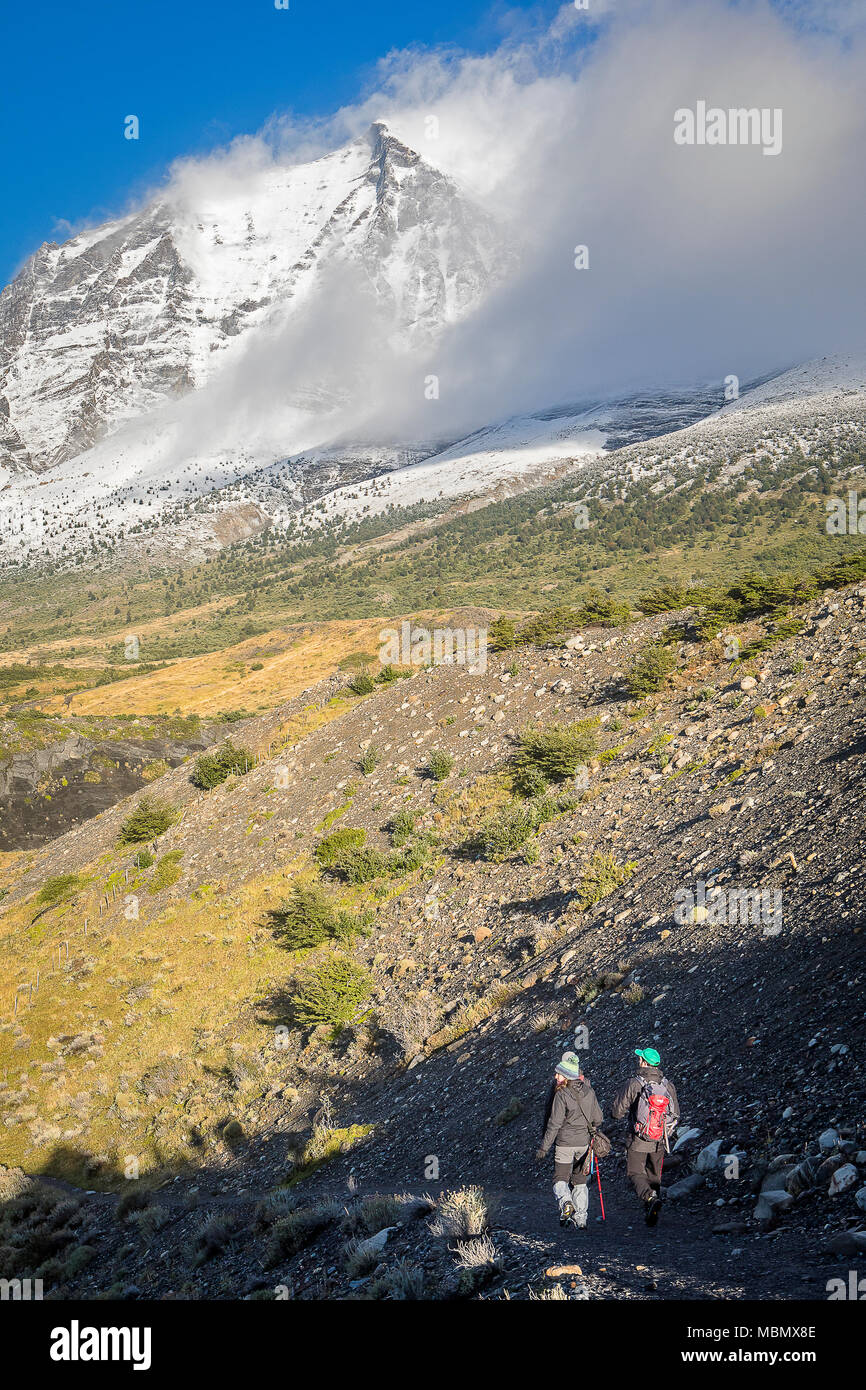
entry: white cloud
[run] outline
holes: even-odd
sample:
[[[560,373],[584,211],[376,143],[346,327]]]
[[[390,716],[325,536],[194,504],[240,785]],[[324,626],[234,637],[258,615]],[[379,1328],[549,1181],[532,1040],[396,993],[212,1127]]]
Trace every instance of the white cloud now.
[[[489,208],[523,249],[522,264],[472,317],[449,331],[431,357],[403,358],[388,345],[389,326],[352,285],[313,304],[284,330],[278,343],[263,340],[189,406],[180,448],[243,422],[246,438],[283,438],[295,450],[324,442],[320,432],[413,437],[430,430],[431,412],[416,385],[429,370],[441,378],[434,433],[450,436],[511,413],[648,384],[737,375],[740,379],[862,342],[865,304],[861,235],[866,207],[861,161],[866,138],[866,40],[846,20],[843,39],[804,25],[800,0],[781,0],[781,12],[760,0],[638,0],[625,7],[592,2],[589,14],[564,5],[545,34],[507,40],[489,57],[418,51],[389,55],[380,66],[376,91],[322,123],[274,118],[264,132],[204,161],[184,161],[175,168],[169,195],[196,205],[220,188],[251,186],[269,163],[310,157],[363,132],[373,119],[385,119],[397,134]],[[782,108],[783,153],[769,160],[755,147],[684,147],[673,144],[674,112],[701,99],[720,106]],[[312,433],[289,413],[275,419],[287,383],[321,381],[339,403],[331,420]],[[575,245],[589,246],[589,270],[574,270]],[[426,138],[428,116],[439,118],[438,139]]]

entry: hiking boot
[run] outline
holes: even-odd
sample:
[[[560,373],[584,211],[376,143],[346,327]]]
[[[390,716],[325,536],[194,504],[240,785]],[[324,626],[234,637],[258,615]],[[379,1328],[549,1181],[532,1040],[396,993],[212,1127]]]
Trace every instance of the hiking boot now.
[[[653,1196],[647,1203],[647,1207],[645,1219],[648,1226],[653,1227],[657,1224],[662,1208],[662,1202],[659,1196]]]
[[[571,1220],[571,1225],[576,1229],[582,1230],[586,1228],[587,1224],[587,1218],[585,1213],[575,1213]]]
[[[561,1227],[566,1227],[572,1220],[575,1215],[575,1209],[573,1204],[569,1201],[562,1204],[560,1212],[560,1223]]]

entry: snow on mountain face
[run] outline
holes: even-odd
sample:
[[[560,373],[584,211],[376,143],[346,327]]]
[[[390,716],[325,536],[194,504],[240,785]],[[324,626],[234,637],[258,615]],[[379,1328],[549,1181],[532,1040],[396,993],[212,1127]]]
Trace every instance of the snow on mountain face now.
[[[253,180],[209,198],[169,195],[134,215],[84,233],[64,245],[45,244],[0,296],[0,471],[17,478],[71,460],[127,424],[208,383],[244,351],[255,334],[292,314],[333,263],[349,261],[362,269],[378,301],[412,342],[431,338],[477,303],[490,283],[500,251],[497,232],[485,214],[464,199],[452,182],[377,124],[366,137],[308,165],[262,170]]]

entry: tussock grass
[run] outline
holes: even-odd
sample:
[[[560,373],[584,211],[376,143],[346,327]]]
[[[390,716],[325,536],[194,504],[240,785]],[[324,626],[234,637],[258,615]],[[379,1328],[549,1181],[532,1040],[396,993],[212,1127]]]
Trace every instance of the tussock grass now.
[[[474,1185],[446,1192],[438,1201],[435,1216],[430,1225],[431,1232],[437,1237],[456,1242],[485,1235],[492,1221],[492,1207],[482,1187]]]

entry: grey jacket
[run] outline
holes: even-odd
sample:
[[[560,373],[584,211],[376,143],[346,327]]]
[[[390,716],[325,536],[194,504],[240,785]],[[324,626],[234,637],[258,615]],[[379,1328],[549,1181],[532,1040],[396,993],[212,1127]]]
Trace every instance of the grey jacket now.
[[[546,1155],[553,1144],[584,1149],[588,1148],[590,1136],[589,1126],[598,1127],[602,1123],[603,1115],[593,1089],[586,1080],[570,1080],[564,1085],[555,1088],[549,1109],[541,1145],[542,1152]]]
[[[635,1123],[638,1101],[644,1086],[648,1082],[664,1082],[670,1095],[667,1130],[670,1135],[679,1119],[680,1113],[677,1094],[673,1083],[663,1075],[659,1067],[646,1067],[639,1070],[617,1093],[612,1103],[611,1111],[613,1118],[618,1119],[628,1115],[629,1121],[629,1131],[628,1146],[638,1151],[651,1152],[663,1147],[663,1144],[641,1138],[635,1132]]]

